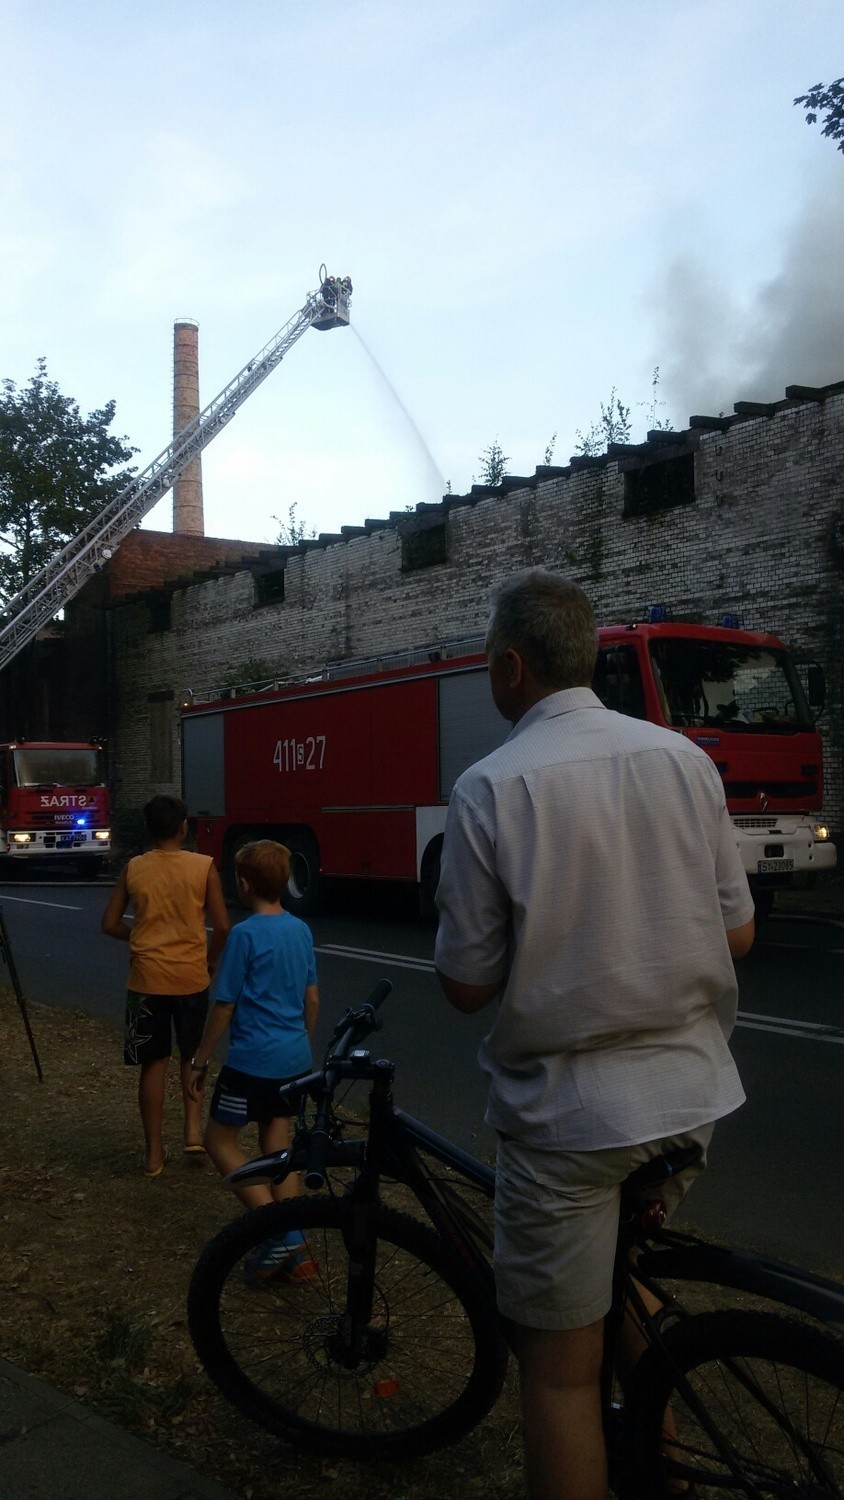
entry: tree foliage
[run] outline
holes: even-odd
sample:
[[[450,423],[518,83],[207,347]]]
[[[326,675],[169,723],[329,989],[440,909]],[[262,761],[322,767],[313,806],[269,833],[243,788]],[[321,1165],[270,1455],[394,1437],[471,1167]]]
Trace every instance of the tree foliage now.
[[[62,394],[56,382],[48,377],[45,361],[41,359],[27,385],[19,388],[10,379],[3,380],[0,398],[0,593],[7,599],[21,589],[48,560],[91,521],[125,485],[134,470],[125,466],[136,450],[108,430],[114,418],[115,405],[113,401],[83,417],[75,400]]]
[[[494,486],[500,483],[506,472],[506,465],[509,461],[509,456],[504,454],[497,436],[479,456],[479,461],[481,465],[480,480],[485,485]]]
[[[819,114],[824,116],[822,134],[838,143],[838,149],[844,153],[844,76],[826,85],[819,83],[814,86],[805,94],[794,99],[793,104],[805,108],[806,124],[816,124]]]

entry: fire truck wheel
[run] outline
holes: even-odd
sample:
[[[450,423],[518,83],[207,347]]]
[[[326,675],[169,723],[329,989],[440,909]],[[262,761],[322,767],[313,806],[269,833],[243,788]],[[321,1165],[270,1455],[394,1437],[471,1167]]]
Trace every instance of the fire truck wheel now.
[[[319,872],[319,855],[315,841],[305,833],[293,833],[283,837],[283,841],[290,850],[290,872],[287,888],[282,899],[284,907],[298,917],[312,916],[318,908],[320,879]]]
[[[238,896],[235,873],[235,859],[240,849],[253,842],[267,836],[265,830],[257,829],[243,831],[229,841],[223,857],[223,883],[226,896],[231,899],[236,901]]]
[[[441,855],[443,840],[441,835],[427,847],[422,860],[419,902],[420,916],[424,919],[435,921],[438,915],[435,900],[436,891],[439,883]]]

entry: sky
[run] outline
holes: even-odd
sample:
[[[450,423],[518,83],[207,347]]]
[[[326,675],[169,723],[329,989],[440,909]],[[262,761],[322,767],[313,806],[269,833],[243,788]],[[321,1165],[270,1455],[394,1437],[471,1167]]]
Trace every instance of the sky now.
[[[206,405],[302,306],[323,264],[354,282],[350,329],[306,332],[203,455],[206,534],[274,542],[291,509],[306,532],[329,532],[465,490],[480,476],[482,452],[497,439],[512,474],[531,474],[553,440],[553,461],[564,465],[614,389],[631,410],[634,440],[657,420],[682,429],[692,413],[730,412],[735,400],[778,400],[788,383],[819,385],[844,378],[844,156],[791,104],[795,96],[844,74],[844,6],[832,0],[423,0],[237,0],[0,0],[0,376],[24,385],[43,356],[50,376],[86,412],[116,401],[115,431],[135,445],[142,468],[172,439],[172,325],[183,316],[199,321],[201,398]],[[152,509],[144,525],[171,529],[170,498]]]

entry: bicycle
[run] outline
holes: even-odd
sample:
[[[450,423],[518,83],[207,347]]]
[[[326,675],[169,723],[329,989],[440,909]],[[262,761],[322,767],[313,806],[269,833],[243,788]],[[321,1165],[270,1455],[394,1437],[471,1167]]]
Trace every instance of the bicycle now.
[[[489,1225],[465,1192],[493,1199],[494,1171],[392,1105],[393,1065],[360,1045],[381,1024],[375,1013],[393,986],[382,980],[364,1005],[347,1012],[336,1028],[322,1068],[282,1090],[301,1116],[289,1150],[256,1159],[231,1173],[230,1182],[280,1181],[292,1171],[304,1172],[306,1187],[330,1191],[252,1210],[223,1228],[205,1249],[193,1272],[188,1303],[190,1335],[205,1369],[227,1399],[260,1426],[304,1448],[355,1458],[405,1459],[431,1452],[463,1436],[487,1414],[501,1391],[513,1334],[496,1310]],[[694,1496],[844,1497],[844,1342],[828,1329],[766,1311],[735,1309],[690,1314],[665,1287],[665,1281],[706,1282],[766,1299],[827,1324],[844,1323],[844,1293],[839,1287],[784,1264],[666,1228],[658,1184],[691,1165],[694,1152],[680,1151],[650,1160],[624,1183],[612,1306],[606,1325],[603,1407],[614,1492],[631,1500],[665,1500],[690,1486]],[[259,1245],[293,1231],[304,1243],[296,1263],[257,1284],[243,1269]],[[344,1080],[372,1083],[366,1138],[351,1139],[335,1105],[335,1092]],[[646,1347],[622,1390],[613,1370],[624,1317],[633,1316]],[[432,1225],[384,1205],[379,1191],[382,1178],[410,1190]],[[660,1311],[647,1311],[642,1287],[659,1300]],[[316,1106],[310,1125],[304,1113],[308,1099]],[[663,1426],[670,1407],[674,1429]]]

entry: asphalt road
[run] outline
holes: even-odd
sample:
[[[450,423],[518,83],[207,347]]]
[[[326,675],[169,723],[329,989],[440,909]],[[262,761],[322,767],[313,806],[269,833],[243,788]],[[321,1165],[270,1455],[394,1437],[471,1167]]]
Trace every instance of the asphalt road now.
[[[748,1098],[746,1106],[719,1124],[711,1154],[711,1168],[688,1201],[687,1218],[704,1232],[790,1260],[825,1274],[844,1275],[844,1173],[841,1166],[841,1066],[844,1059],[844,922],[775,916],[765,926],[752,953],[739,963],[740,1015],[733,1046]],[[384,1031],[372,1039],[372,1049],[397,1063],[396,1102],[476,1154],[491,1155],[494,1142],[483,1124],[484,1085],[474,1058],[487,1018],[460,1016],[443,1002],[432,968],[433,930],[419,923],[401,892],[383,891],[335,898],[326,913],[312,922],[318,958],[322,1008],[316,1048],[321,1049],[346,1006],[360,1003],[381,976],[391,979],[395,989],[386,1006]],[[121,1024],[127,955],[124,946],[101,936],[99,924],[108,886],[0,884],[0,903],[25,996],[30,1003],[61,1004]]]

